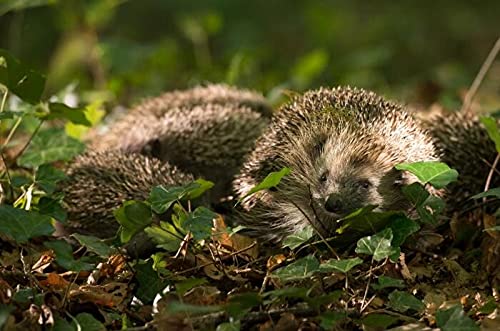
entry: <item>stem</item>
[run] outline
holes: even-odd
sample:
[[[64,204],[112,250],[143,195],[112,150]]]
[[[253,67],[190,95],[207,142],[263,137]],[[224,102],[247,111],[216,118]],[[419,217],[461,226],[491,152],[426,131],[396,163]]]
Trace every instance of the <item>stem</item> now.
[[[471,86],[464,97],[464,101],[462,107],[460,111],[464,113],[468,112],[472,103],[472,101],[478,90],[480,85],[484,79],[492,64],[500,51],[500,38],[498,38],[492,49],[490,51],[487,57],[481,67]]]
[[[498,153],[489,171],[487,179],[485,183],[484,191],[486,191],[489,189],[493,175],[500,159],[500,153]],[[482,202],[486,201],[486,197],[484,197]]]
[[[3,112],[4,110],[5,105],[8,93],[8,89],[5,89],[5,91],[3,95],[2,101],[0,105],[0,112]]]
[[[16,155],[16,156],[12,159],[17,160],[19,156],[23,154],[26,149],[30,144],[34,137],[38,132],[44,122],[44,120],[41,120],[37,127],[35,129],[33,133],[30,137],[28,141],[23,147]]]

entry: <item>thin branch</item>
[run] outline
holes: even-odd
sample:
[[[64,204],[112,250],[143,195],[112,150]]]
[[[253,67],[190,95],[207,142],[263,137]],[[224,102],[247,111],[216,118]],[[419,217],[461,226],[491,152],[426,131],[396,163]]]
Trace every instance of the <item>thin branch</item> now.
[[[477,92],[481,84],[494,61],[500,51],[500,38],[498,38],[492,49],[490,51],[487,57],[481,67],[471,86],[464,97],[464,101],[462,107],[460,111],[463,113],[469,112],[473,99]]]
[[[500,153],[498,153],[490,169],[487,179],[485,183],[484,191],[486,191],[489,189],[493,175],[500,159]]]
[[[36,127],[34,131],[27,142],[23,147],[16,155],[13,159],[13,160],[17,160],[18,159],[20,155],[22,155],[27,148],[30,144],[34,137],[38,132],[44,122],[45,121],[41,120],[37,127]]]

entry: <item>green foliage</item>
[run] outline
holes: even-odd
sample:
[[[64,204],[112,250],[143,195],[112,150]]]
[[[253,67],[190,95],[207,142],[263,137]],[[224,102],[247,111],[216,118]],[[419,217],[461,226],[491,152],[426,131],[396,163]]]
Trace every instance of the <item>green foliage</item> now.
[[[25,210],[14,208],[8,205],[0,205],[0,232],[6,234],[19,243],[25,243],[31,238],[49,235],[54,232],[54,227],[52,226],[50,217],[38,213],[34,211],[29,212]]]
[[[175,186],[169,187],[157,186],[152,190],[148,201],[151,203],[151,207],[154,212],[158,214],[161,214],[168,210],[176,201],[187,200],[191,200],[197,198],[214,185],[212,182],[201,179],[197,179],[196,181],[183,186]]]
[[[53,241],[45,242],[44,245],[48,248],[53,250],[56,256],[56,262],[62,267],[67,270],[78,271],[87,270],[91,270],[95,267],[93,263],[87,263],[82,260],[75,260],[73,256],[73,252],[72,248],[70,244],[63,240],[59,240],[57,241]]]
[[[273,272],[273,276],[274,276],[285,282],[307,278],[311,276],[319,270],[320,264],[318,260],[313,256],[309,255]]]
[[[413,310],[417,312],[421,312],[425,307],[424,303],[409,293],[395,290],[389,295],[389,305],[395,310],[403,313],[409,310]]]
[[[84,144],[77,140],[68,136],[62,129],[52,128],[48,129],[42,130],[33,138],[30,145],[17,161],[18,165],[24,167],[37,167],[43,164],[59,161],[69,161],[75,156],[83,152],[85,148]]]
[[[197,207],[193,212],[189,214],[184,224],[184,228],[192,233],[194,239],[199,240],[208,239],[211,235],[211,229],[213,225],[213,221],[218,215],[207,208],[203,207]]]
[[[79,313],[75,318],[76,329],[78,330],[93,331],[105,331],[106,329],[104,325],[93,317],[94,316],[88,313]]]
[[[291,235],[290,235],[283,240],[282,245],[283,247],[287,247],[293,250],[309,240],[314,234],[314,230],[313,230],[312,226],[307,226],[302,229],[302,230]]]
[[[5,50],[0,49],[0,84],[4,85],[13,93],[23,100],[33,104],[40,102],[45,84],[45,78],[37,72],[27,67],[21,63],[8,52]]]
[[[481,123],[482,122],[485,127],[490,138],[495,144],[497,152],[500,153],[500,129],[498,125],[497,121],[498,120],[493,117],[489,116],[484,116],[480,118]]]
[[[399,288],[403,288],[405,287],[404,282],[403,280],[381,275],[381,276],[378,277],[378,284],[373,284],[371,285],[373,289],[377,290],[381,290],[381,289],[394,287]]]
[[[458,176],[458,172],[450,167],[444,163],[440,162],[433,161],[431,162],[426,162],[404,163],[396,165],[395,168],[398,170],[403,170],[408,171],[413,174],[424,184],[430,183],[434,187],[438,189],[443,188],[451,182],[456,181]]]
[[[469,317],[465,315],[461,307],[457,305],[450,308],[446,310],[438,310],[436,313],[436,321],[437,325],[441,330],[446,331],[458,330],[465,331],[476,331],[480,330],[479,326],[474,323]]]
[[[354,267],[363,263],[363,260],[358,257],[354,257],[356,258],[344,259],[346,260],[340,260],[332,259],[325,262],[320,265],[320,271],[325,272],[337,271],[339,272],[346,273]]]
[[[71,235],[83,246],[87,248],[87,250],[92,252],[103,258],[107,258],[111,256],[114,252],[116,251],[102,241],[103,240],[93,236],[89,236],[75,233]]]
[[[158,293],[159,293],[165,288],[168,283],[167,281],[160,278],[158,274],[153,268],[153,260],[141,262],[135,265],[135,270],[136,272],[135,277],[137,280],[139,285],[135,294],[139,300],[145,304],[151,303],[154,299]]]
[[[151,208],[146,204],[142,202],[134,201],[126,201],[123,206],[119,208],[114,211],[114,215],[118,222],[121,226],[120,233],[120,238],[122,243],[128,242],[135,234],[143,229],[147,226],[152,223],[152,215]]]
[[[487,197],[491,197],[500,198],[500,188],[494,188],[486,191],[472,196],[471,198],[474,199],[479,199]]]
[[[364,237],[358,240],[356,250],[355,248],[356,253],[360,254],[364,254],[371,255],[375,261],[380,261],[398,252],[398,248],[393,246],[392,245],[393,234],[391,229],[388,228],[372,236]]]
[[[269,189],[277,187],[280,182],[284,176],[288,175],[291,171],[290,169],[285,167],[280,170],[281,171],[275,172],[271,172],[258,184],[249,191],[244,197],[240,199],[240,201],[253,194],[262,190]]]

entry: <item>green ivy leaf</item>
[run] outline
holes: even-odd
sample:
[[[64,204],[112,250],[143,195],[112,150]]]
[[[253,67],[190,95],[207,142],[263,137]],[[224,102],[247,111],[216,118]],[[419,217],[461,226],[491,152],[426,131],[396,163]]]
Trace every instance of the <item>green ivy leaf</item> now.
[[[61,205],[60,201],[52,198],[44,196],[45,197],[41,197],[36,207],[38,212],[43,215],[47,215],[63,223],[67,220],[67,213],[65,209]]]
[[[484,117],[480,117],[480,120],[485,127],[489,137],[495,144],[497,152],[500,153],[500,129],[497,123],[496,119],[490,116],[482,116]]]
[[[493,188],[486,191],[475,195],[470,198],[475,199],[479,199],[487,197],[492,197],[499,198],[500,200],[500,188]]]
[[[153,225],[144,229],[145,233],[156,243],[158,247],[165,249],[166,251],[173,252],[177,251],[182,241],[184,234],[178,232],[177,228],[171,224],[167,222],[162,221],[159,226],[157,225]]]
[[[136,264],[135,269],[136,272],[135,277],[137,280],[139,285],[135,294],[144,304],[149,304],[153,301],[157,294],[163,290],[166,286],[168,284],[166,280],[161,279],[158,274],[153,268],[153,261],[149,260],[144,262]]]
[[[177,313],[186,313],[190,314],[197,315],[212,313],[220,311],[223,309],[221,306],[206,306],[195,305],[174,301],[167,304],[166,311],[172,314]]]
[[[294,280],[298,280],[306,278],[312,276],[315,272],[319,271],[319,262],[313,255],[309,255],[290,264],[273,272],[273,276],[274,276],[285,282]]]
[[[293,250],[309,240],[314,234],[314,230],[313,230],[312,226],[308,225],[301,230],[287,237],[283,240],[282,245],[283,247],[287,247]]]
[[[263,295],[263,297],[280,298],[286,299],[287,298],[295,298],[304,299],[308,297],[308,292],[309,294],[310,289],[302,287],[284,287],[279,289],[266,292]]]
[[[4,49],[0,49],[0,84],[4,85],[13,93],[26,102],[33,104],[39,103],[45,86],[45,77],[39,73],[27,67]]]
[[[94,253],[103,258],[107,258],[113,254],[116,251],[106,244],[104,242],[102,239],[93,236],[89,236],[75,233],[71,235],[82,245],[86,247],[90,251]]]
[[[61,240],[56,241],[52,241],[43,243],[47,248],[52,249],[56,255],[56,259],[55,260],[59,265],[67,270],[75,271],[90,270],[94,268],[93,264],[86,263],[80,260],[75,260],[73,257],[73,251],[71,245],[65,241]]]
[[[389,306],[399,312],[403,313],[410,309],[419,312],[421,312],[425,307],[424,303],[411,294],[406,292],[395,290],[389,296]]]
[[[451,169],[447,164],[440,162],[433,161],[429,162],[402,163],[395,166],[396,170],[403,170],[408,171],[416,176],[423,184],[430,183],[434,187],[438,189],[443,188],[451,182],[456,181],[458,176],[458,172],[454,169]]]
[[[195,181],[182,186],[173,186],[169,187],[159,186],[153,188],[151,192],[148,200],[151,204],[151,208],[155,213],[160,214],[165,212],[176,202],[182,200],[190,200],[198,197],[214,185],[212,182],[201,179]]]
[[[405,288],[405,284],[403,280],[390,277],[382,275],[378,277],[378,284],[373,284],[371,285],[373,289],[378,290],[391,287],[401,288]]]
[[[357,245],[355,252],[359,254],[363,254],[372,255],[374,260],[379,261],[388,257],[394,254],[398,250],[391,245],[393,234],[391,229],[388,228],[374,235],[370,236],[364,237],[358,240]]]
[[[54,228],[51,222],[51,218],[48,216],[39,214],[38,212],[32,211],[27,211],[22,209],[18,209],[8,205],[0,205],[0,232],[5,234],[14,239],[16,242],[21,243],[27,242],[30,238],[52,234],[54,232]]]
[[[405,186],[402,187],[402,191],[406,198],[415,206],[419,206],[423,204],[427,199],[430,195],[430,194],[420,183],[416,182],[409,185]]]
[[[402,216],[395,219],[391,222],[390,227],[392,231],[393,237],[391,245],[395,247],[401,246],[410,235],[418,231],[420,227],[417,222],[410,219],[405,216]]]
[[[189,214],[187,219],[184,224],[184,229],[191,232],[195,240],[200,240],[209,238],[211,235],[211,230],[213,226],[213,220],[219,216],[212,211],[207,208],[203,207],[197,207],[193,212]]]
[[[51,128],[39,132],[33,139],[30,145],[17,161],[18,165],[24,167],[36,167],[46,163],[50,163],[56,161],[68,161],[85,150],[85,145],[79,141],[66,135],[63,129]]]
[[[52,194],[56,187],[58,182],[67,178],[64,172],[60,170],[53,167],[53,166],[46,164],[42,164],[38,169],[35,176],[35,183],[48,194]]]
[[[56,102],[52,102],[43,107],[49,111],[43,112],[37,114],[38,117],[45,120],[62,119],[68,120],[72,123],[80,125],[88,126],[92,125],[85,115],[85,108],[76,108],[70,107],[62,103]]]
[[[323,263],[321,263],[320,267],[320,271],[325,272],[340,271],[338,272],[346,273],[354,267],[358,265],[363,263],[363,260],[358,257],[354,258],[353,258],[341,260],[331,259]]]
[[[438,327],[443,331],[453,331],[457,330],[464,331],[480,331],[480,326],[476,325],[474,321],[464,314],[461,306],[456,305],[446,310],[438,310],[436,313],[436,322]]]
[[[119,224],[122,226],[120,232],[120,238],[122,243],[126,243],[138,232],[142,230],[147,226],[152,223],[152,216],[151,209],[146,203],[131,200],[124,202],[122,207],[119,208],[114,211],[114,215]]]
[[[77,330],[94,331],[106,331],[106,327],[99,321],[92,316],[91,314],[87,313],[80,313],[75,317],[77,324],[78,322]]]
[[[280,170],[281,171],[276,172],[272,172],[267,175],[262,182],[261,182],[250,190],[244,197],[240,199],[240,201],[249,196],[257,192],[265,189],[269,189],[277,186],[281,181],[283,177],[287,175],[291,172],[290,168],[285,167]]]

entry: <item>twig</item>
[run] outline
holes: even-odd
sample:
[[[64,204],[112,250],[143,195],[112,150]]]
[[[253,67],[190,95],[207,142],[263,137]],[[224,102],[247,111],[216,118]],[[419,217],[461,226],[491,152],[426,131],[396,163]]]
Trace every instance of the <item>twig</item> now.
[[[16,155],[16,156],[12,159],[17,160],[19,156],[23,154],[26,149],[30,144],[34,137],[38,132],[44,122],[45,121],[41,120],[37,127],[36,127],[34,131],[27,142],[23,147]]]
[[[5,105],[8,93],[8,89],[5,89],[3,96],[2,101],[0,105],[0,112],[3,112]]]
[[[490,169],[487,179],[485,183],[484,191],[486,191],[489,189],[493,175],[494,172],[500,160],[500,153],[498,153]],[[483,200],[484,202],[484,199]]]
[[[477,92],[479,87],[490,68],[495,59],[500,51],[500,38],[498,38],[492,49],[490,51],[487,57],[481,67],[471,86],[464,97],[464,101],[462,107],[460,111],[463,113],[469,112],[472,101]]]

